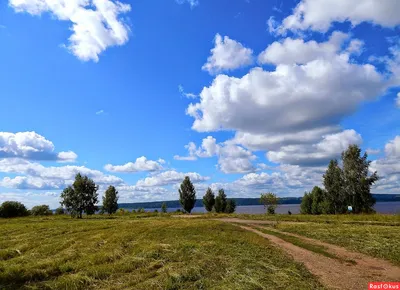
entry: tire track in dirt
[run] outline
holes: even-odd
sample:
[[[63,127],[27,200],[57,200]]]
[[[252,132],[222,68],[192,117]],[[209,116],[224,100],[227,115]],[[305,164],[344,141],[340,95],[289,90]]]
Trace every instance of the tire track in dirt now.
[[[268,221],[262,221],[244,220],[229,218],[223,219],[215,219],[220,221],[239,224],[244,224],[239,226],[243,229],[250,231],[270,240],[274,244],[285,251],[296,261],[304,264],[307,269],[313,274],[318,277],[325,286],[332,289],[368,289],[368,282],[377,281],[400,281],[400,268],[384,260],[373,258],[363,254],[352,252],[344,248],[326,243],[303,237],[298,235],[290,234],[310,243],[317,245],[321,245],[327,248],[327,250],[344,259],[355,260],[358,264],[351,264],[340,262],[339,260],[330,258],[305,249],[283,240],[276,236],[264,233],[249,226],[252,225],[274,224],[274,222]],[[289,233],[273,230],[285,234]]]

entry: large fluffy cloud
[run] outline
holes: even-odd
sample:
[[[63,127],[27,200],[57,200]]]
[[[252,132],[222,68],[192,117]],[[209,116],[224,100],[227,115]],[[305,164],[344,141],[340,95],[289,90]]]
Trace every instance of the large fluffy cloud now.
[[[241,78],[230,77],[226,75],[218,75],[210,86],[203,89],[200,95],[200,102],[188,106],[187,113],[195,119],[192,128],[197,131],[236,130],[243,132],[260,134],[294,132],[314,129],[318,127],[334,126],[345,116],[355,111],[361,102],[374,99],[383,94],[390,83],[377,70],[372,64],[358,64],[350,61],[349,53],[343,51],[328,58],[317,58],[303,64],[278,64],[275,70],[271,71],[255,68]]]
[[[318,165],[325,165],[332,159],[340,157],[341,152],[345,151],[349,145],[354,144],[360,145],[362,142],[361,136],[353,130],[346,130],[339,133],[327,135],[323,137],[323,140],[315,144],[309,145],[292,145],[282,146],[278,151],[270,151],[266,154],[269,160],[276,163],[286,164],[307,165],[311,166]]]
[[[73,33],[69,39],[68,50],[80,59],[84,61],[92,60],[97,62],[99,59],[99,54],[111,46],[122,45],[128,41],[129,28],[120,18],[120,14],[130,11],[131,7],[118,1],[108,0],[9,0],[9,4],[18,12],[26,12],[32,15],[40,15],[46,12],[50,13],[56,18],[60,20],[72,22],[71,30]]]
[[[232,140],[217,144],[216,138],[209,136],[202,140],[202,144],[198,147],[192,142],[185,146],[188,150],[189,156],[182,157],[180,156],[173,157],[178,160],[195,160],[198,158],[207,158],[217,156],[218,158],[218,169],[225,173],[245,173],[253,171],[256,169],[252,162],[256,159],[256,156],[252,154],[252,152],[236,144]]]
[[[130,173],[146,171],[158,171],[163,169],[162,165],[160,164],[164,162],[163,160],[156,161],[150,160],[143,156],[138,158],[137,158],[135,162],[129,162],[123,165],[114,165],[108,164],[104,166],[105,170],[112,172],[121,172]]]
[[[252,53],[254,52],[250,49],[245,47],[240,43],[236,41],[231,39],[227,36],[223,37],[218,34],[215,37],[215,47],[211,51],[211,55],[207,58],[207,63],[203,65],[202,69],[208,71],[211,75],[223,71],[227,71],[236,69],[245,66],[250,65],[253,61]]]
[[[54,153],[54,144],[42,136],[34,132],[20,132],[16,133],[4,132],[0,132],[0,158],[21,158],[31,160],[50,160],[64,162],[73,162],[78,157],[73,151]]]
[[[349,21],[354,26],[364,22],[368,22],[385,27],[394,27],[400,24],[400,2],[397,0],[387,0],[383,1],[365,0],[350,1],[346,0],[302,0],[293,11],[293,14],[285,18],[280,26],[274,28],[279,33],[284,33],[288,30],[294,31],[298,31],[310,29],[315,31],[326,32],[331,26],[332,22],[342,22]]]
[[[182,180],[186,177],[184,176],[189,176],[192,182],[206,181],[210,178],[206,177],[205,177],[199,174],[200,173],[192,172],[184,173],[171,170],[172,171],[166,171],[140,180],[139,179],[135,186],[142,187],[157,187],[161,186],[170,185],[182,182]]]
[[[93,179],[97,183],[101,185],[117,184],[121,184],[124,182],[121,178],[111,175],[107,175],[100,171],[91,169],[84,166],[62,166],[56,167],[54,166],[46,167],[38,163],[16,158],[14,159],[0,159],[0,172],[5,173],[18,174],[22,174],[25,176],[17,176],[14,178],[5,177],[2,181],[1,185],[4,187],[9,187],[23,189],[60,189],[72,183],[76,174],[80,173]]]
[[[377,171],[380,178],[377,183],[375,187],[373,188],[373,192],[388,193],[400,193],[400,136],[396,136],[395,138],[387,143],[385,147],[385,157],[372,161],[370,168],[371,172]]]

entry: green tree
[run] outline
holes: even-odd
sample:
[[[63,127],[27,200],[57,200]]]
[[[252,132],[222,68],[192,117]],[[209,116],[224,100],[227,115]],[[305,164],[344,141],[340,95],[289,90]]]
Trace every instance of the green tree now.
[[[167,213],[167,206],[166,202],[163,202],[161,208],[162,213]]]
[[[270,214],[275,214],[275,211],[278,203],[278,199],[276,195],[276,194],[269,192],[271,193],[261,194],[260,200],[260,204],[261,202],[267,210],[267,213]]]
[[[60,207],[56,209],[55,212],[56,215],[61,215],[65,214],[64,208],[62,207]]]
[[[312,201],[311,212],[313,214],[317,214],[315,215],[321,214],[323,213],[324,205],[323,203],[325,199],[325,195],[323,190],[320,187],[316,186],[315,186],[312,191],[311,194]]]
[[[97,192],[98,188],[92,179],[91,179],[86,176],[83,177],[79,172],[75,177],[75,180],[72,186],[69,186],[62,191],[61,198],[62,199],[61,203],[73,217],[82,218],[82,214],[85,213],[88,215],[94,214],[97,209],[96,203],[98,202],[98,196]]]
[[[180,198],[180,203],[183,209],[190,214],[195,204],[196,200],[196,192],[195,188],[190,179],[189,176],[186,176],[180,186],[179,192]]]
[[[214,206],[215,202],[215,196],[213,192],[210,187],[209,187],[206,192],[206,193],[203,197],[203,204],[205,208],[208,212],[211,212]]]
[[[214,208],[217,213],[220,213],[225,212],[227,204],[227,199],[226,195],[224,191],[224,189],[219,189],[218,194],[218,195],[215,199],[215,201]]]
[[[109,186],[105,193],[105,194],[103,197],[103,204],[102,209],[110,215],[114,213],[118,210],[118,192],[114,186]]]
[[[0,217],[5,218],[20,217],[29,215],[29,212],[23,204],[19,202],[13,201],[6,201],[1,204],[0,209]]]
[[[344,189],[346,196],[347,205],[352,205],[354,213],[369,213],[374,212],[373,208],[375,201],[370,192],[370,188],[379,178],[376,172],[369,176],[369,166],[371,162],[367,160],[368,156],[366,152],[361,156],[361,148],[357,145],[350,145],[347,150],[342,153],[343,171]]]
[[[236,209],[236,201],[232,199],[228,199],[230,200],[227,200],[227,205],[225,211],[225,212],[231,214],[229,213],[234,213]]]
[[[346,198],[344,190],[344,186],[343,173],[342,169],[339,167],[337,160],[331,160],[327,169],[323,177],[323,182],[326,192],[326,197],[325,195],[326,200],[324,204],[324,213],[330,214],[345,213],[347,209],[346,202]]]
[[[52,215],[53,213],[50,209],[48,205],[37,205],[39,206],[34,206],[31,210],[31,215],[36,216],[45,216]]]
[[[305,193],[303,197],[301,202],[300,209],[301,214],[312,214],[312,198],[311,193],[305,192]]]

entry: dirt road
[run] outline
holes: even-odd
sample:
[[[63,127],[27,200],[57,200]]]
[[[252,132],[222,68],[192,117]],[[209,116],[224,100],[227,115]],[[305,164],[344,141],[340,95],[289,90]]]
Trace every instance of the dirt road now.
[[[215,220],[237,224],[243,229],[253,232],[269,240],[274,244],[288,253],[296,261],[304,264],[309,271],[319,278],[322,283],[328,288],[335,289],[368,289],[368,282],[379,281],[400,281],[400,267],[395,266],[387,261],[370,257],[360,253],[352,252],[344,248],[334,245],[318,241],[301,236],[279,231],[275,229],[267,228],[271,230],[288,235],[295,236],[310,244],[321,245],[325,247],[327,251],[341,258],[342,261],[335,259],[304,249],[273,235],[264,233],[253,227],[255,226],[259,227],[263,225],[273,224],[274,222],[268,221],[246,220],[231,218],[223,218]],[[344,263],[343,260],[352,260],[357,263]]]

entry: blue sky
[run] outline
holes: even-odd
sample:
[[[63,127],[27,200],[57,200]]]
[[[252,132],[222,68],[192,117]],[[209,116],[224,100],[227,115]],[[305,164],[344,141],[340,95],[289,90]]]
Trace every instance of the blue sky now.
[[[188,174],[196,184],[200,197],[209,185],[214,189],[224,186],[229,196],[256,197],[264,191],[274,191],[280,196],[297,196],[321,183],[321,177],[330,159],[337,158],[349,144],[357,143],[370,154],[371,166],[382,178],[372,191],[379,193],[400,193],[400,88],[400,5],[397,0],[352,2],[332,0],[322,2],[315,0],[290,1],[236,0],[168,0],[150,1],[74,0],[68,1],[11,0],[0,3],[0,125],[0,200],[20,200],[29,206],[44,203],[57,207],[61,190],[70,183],[78,171],[93,178],[100,186],[100,194],[110,184],[117,186],[122,202],[177,199],[177,184]]]

